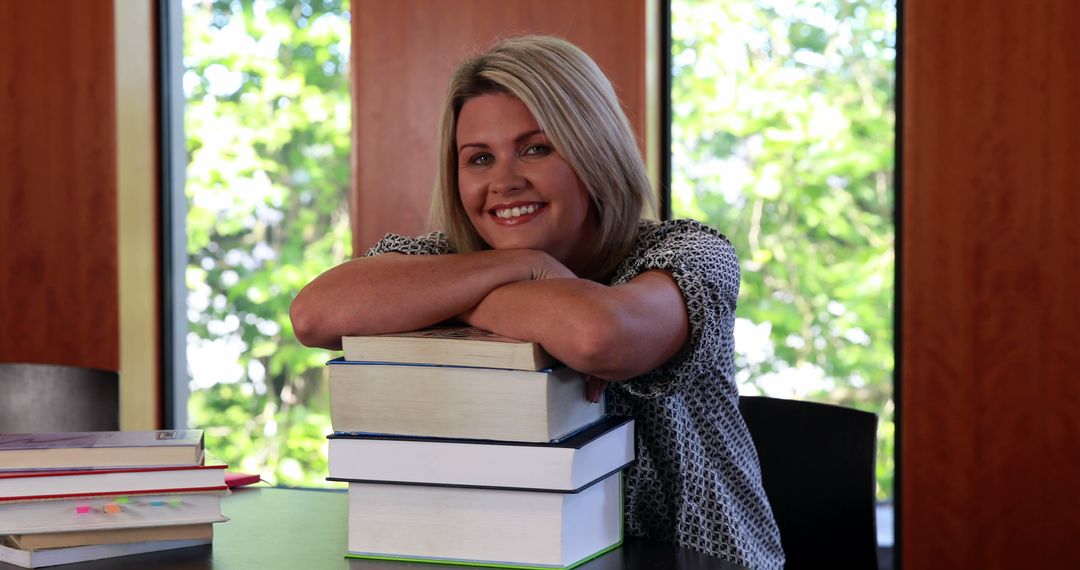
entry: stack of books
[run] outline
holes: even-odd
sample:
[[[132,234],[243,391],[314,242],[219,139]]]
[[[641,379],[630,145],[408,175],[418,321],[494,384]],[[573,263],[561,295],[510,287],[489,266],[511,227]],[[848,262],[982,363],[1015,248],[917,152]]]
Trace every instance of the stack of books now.
[[[349,482],[348,557],[523,568],[571,568],[621,545],[623,533],[622,471],[634,460],[633,420],[606,416],[604,403],[588,403],[581,375],[558,364],[536,344],[509,339],[468,327],[446,327],[401,334],[343,338],[344,358],[329,363],[331,416],[334,431],[329,443],[329,480]]]
[[[212,523],[227,521],[220,511],[220,498],[229,493],[224,480],[225,465],[204,454],[202,431],[92,432],[0,435],[0,562],[34,568],[208,544],[212,541]]]

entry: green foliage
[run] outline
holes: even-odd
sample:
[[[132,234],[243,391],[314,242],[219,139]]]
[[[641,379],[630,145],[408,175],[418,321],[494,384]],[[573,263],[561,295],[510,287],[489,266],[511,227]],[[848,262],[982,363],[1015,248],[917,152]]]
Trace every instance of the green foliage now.
[[[330,354],[302,347],[295,339],[289,318],[289,304],[301,287],[325,269],[345,260],[349,253],[348,203],[351,102],[349,95],[349,21],[347,0],[184,0],[185,127],[188,144],[187,194],[189,355],[191,371],[190,425],[207,430],[207,448],[236,469],[259,473],[272,484],[322,486],[327,472],[325,435],[330,431],[324,364]]]
[[[879,498],[891,498],[893,485],[893,407],[892,403],[894,238],[893,211],[895,44],[896,12],[893,0],[674,0],[673,5],[673,211],[677,217],[694,217],[727,233],[741,256],[743,273],[736,334],[738,379],[745,391],[839,403],[880,414],[878,466]]]

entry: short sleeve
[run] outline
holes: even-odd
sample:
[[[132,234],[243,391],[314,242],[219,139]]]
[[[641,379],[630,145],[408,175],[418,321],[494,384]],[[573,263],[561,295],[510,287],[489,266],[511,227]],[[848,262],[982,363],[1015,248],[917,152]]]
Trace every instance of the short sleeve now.
[[[734,353],[733,329],[740,279],[739,262],[733,246],[726,237],[712,228],[691,220],[674,220],[657,224],[643,225],[638,245],[620,269],[614,285],[627,282],[643,272],[657,269],[670,271],[685,300],[690,330],[686,349],[659,367],[640,376],[618,383],[632,395],[644,398],[656,398],[676,392],[685,383],[698,377],[707,381],[733,381]]]
[[[411,237],[390,233],[386,234],[380,241],[366,252],[365,257],[389,253],[399,253],[407,255],[438,255],[451,253],[446,235],[441,232],[434,232],[415,237]]]

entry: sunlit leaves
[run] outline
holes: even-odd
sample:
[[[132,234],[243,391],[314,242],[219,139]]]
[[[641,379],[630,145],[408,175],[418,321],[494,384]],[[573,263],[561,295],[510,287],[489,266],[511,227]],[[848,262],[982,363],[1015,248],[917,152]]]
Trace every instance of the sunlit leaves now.
[[[326,474],[325,438],[329,428],[324,364],[330,355],[298,345],[287,314],[293,296],[314,276],[349,256],[348,196],[350,129],[348,3],[331,0],[184,0],[185,127],[188,143],[187,193],[189,354],[193,388],[189,404],[191,425],[207,429],[209,450],[238,469],[261,473],[270,482],[291,485],[323,485]]]
[[[700,219],[728,234],[742,258],[743,279],[738,311],[737,357],[743,389],[781,397],[800,397],[856,406],[882,415],[878,495],[892,496],[892,376],[893,269],[894,265],[893,193],[895,37],[895,4],[890,0],[676,0],[672,2],[673,54],[673,210],[676,215]]]

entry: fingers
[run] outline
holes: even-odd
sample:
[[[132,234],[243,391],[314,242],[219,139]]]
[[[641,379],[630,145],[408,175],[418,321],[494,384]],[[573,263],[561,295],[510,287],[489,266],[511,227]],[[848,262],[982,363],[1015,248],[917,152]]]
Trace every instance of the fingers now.
[[[608,384],[606,380],[592,376],[586,376],[586,396],[587,400],[594,403],[598,403]]]
[[[545,252],[538,250],[534,250],[532,262],[532,280],[538,280],[568,278],[576,278],[577,276],[563,264]]]

